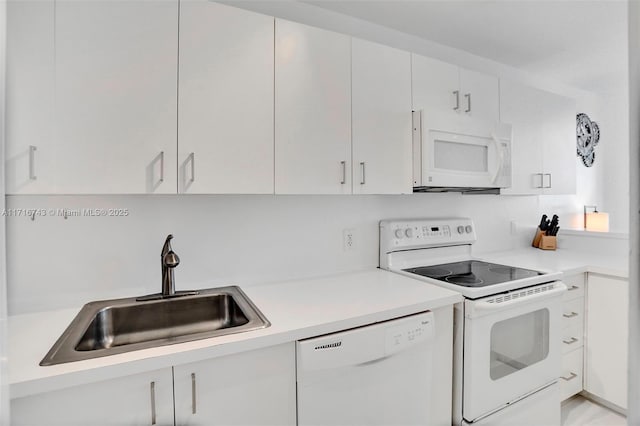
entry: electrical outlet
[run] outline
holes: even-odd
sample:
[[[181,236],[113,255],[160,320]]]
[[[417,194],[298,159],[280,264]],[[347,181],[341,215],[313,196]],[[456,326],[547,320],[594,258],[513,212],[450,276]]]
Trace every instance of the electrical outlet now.
[[[355,229],[351,228],[347,229],[343,229],[343,245],[344,251],[354,251],[355,249]]]
[[[518,230],[517,229],[517,224],[515,220],[512,220],[510,223],[510,231],[511,235],[516,235]]]

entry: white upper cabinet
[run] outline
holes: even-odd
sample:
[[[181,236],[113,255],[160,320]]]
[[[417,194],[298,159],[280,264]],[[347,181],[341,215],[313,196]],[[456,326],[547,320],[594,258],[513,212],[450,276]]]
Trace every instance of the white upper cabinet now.
[[[353,194],[395,194],[412,192],[412,151],[411,128],[411,66],[409,53],[374,43],[354,38],[352,42],[352,108]]]
[[[251,193],[256,194],[273,193],[274,189],[274,114],[274,18],[205,0],[180,2],[178,145],[178,192],[193,193]]]
[[[52,178],[56,171],[55,166],[56,148],[53,136],[54,88],[54,39],[54,2],[12,1],[7,3],[6,118],[5,173],[7,194],[50,193],[54,191]]]
[[[513,133],[512,146],[512,188],[503,190],[503,194],[574,194],[576,189],[575,126],[576,107],[574,100],[510,81],[500,80],[500,121],[511,124]]]
[[[283,20],[276,19],[275,34],[275,192],[279,194],[351,194],[351,41],[348,36]]]
[[[461,68],[457,66],[428,57],[412,54],[413,110],[417,111],[425,109],[449,110],[458,113],[494,122],[499,121],[499,101],[498,78],[494,76]]]
[[[90,2],[72,1],[55,2],[55,147],[52,152],[36,151],[35,172],[41,164],[53,162],[55,166],[48,193],[175,193],[177,76],[178,0],[157,2],[141,1],[99,1]]]
[[[473,117],[493,122],[499,122],[499,81],[496,76],[460,68],[460,83],[461,103],[460,108],[461,112]]]
[[[456,111],[460,110],[460,88],[459,69],[457,66],[434,59],[414,54],[412,54],[412,73],[413,109],[415,111],[426,109],[451,110]]]

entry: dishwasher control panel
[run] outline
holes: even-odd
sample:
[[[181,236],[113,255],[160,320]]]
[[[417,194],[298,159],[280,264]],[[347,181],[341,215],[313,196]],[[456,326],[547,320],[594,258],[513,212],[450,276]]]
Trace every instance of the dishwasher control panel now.
[[[424,315],[415,317],[410,321],[402,322],[401,324],[391,327],[386,330],[386,344],[385,351],[387,355],[395,353],[415,344],[432,339],[434,331],[433,316],[430,312],[429,315]]]

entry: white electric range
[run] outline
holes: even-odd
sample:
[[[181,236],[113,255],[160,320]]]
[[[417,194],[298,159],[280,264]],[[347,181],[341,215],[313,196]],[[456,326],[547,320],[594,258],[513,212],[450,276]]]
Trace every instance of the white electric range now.
[[[431,218],[427,219],[384,220],[380,222],[380,268],[460,292],[466,300],[454,309],[454,377],[453,420],[455,425],[560,425],[560,399],[557,381],[561,372],[561,344],[562,296],[567,287],[560,281],[561,273],[551,273],[486,262],[472,256],[471,249],[476,239],[475,226],[470,218]]]

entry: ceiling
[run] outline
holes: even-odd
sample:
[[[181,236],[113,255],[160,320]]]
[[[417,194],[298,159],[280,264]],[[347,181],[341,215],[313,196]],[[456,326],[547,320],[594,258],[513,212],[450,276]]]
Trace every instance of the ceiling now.
[[[380,0],[304,1],[326,9],[378,24],[487,58],[589,91],[605,92],[627,80],[627,2],[622,0]]]

